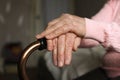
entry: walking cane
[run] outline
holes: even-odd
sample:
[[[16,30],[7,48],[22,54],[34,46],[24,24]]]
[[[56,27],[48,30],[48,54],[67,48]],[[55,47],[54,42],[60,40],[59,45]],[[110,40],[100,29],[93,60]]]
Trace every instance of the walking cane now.
[[[41,50],[48,48],[47,47],[47,43],[45,38],[41,38],[43,39],[40,39],[32,43],[26,47],[23,51],[21,56],[20,57],[18,65],[18,72],[20,80],[29,80],[29,79],[26,72],[26,64],[29,57],[34,51],[38,49]]]

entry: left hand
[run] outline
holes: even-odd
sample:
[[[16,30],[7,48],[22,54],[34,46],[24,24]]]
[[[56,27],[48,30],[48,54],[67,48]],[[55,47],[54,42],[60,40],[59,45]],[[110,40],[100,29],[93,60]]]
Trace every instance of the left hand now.
[[[78,37],[84,37],[86,32],[85,25],[85,19],[80,17],[68,14],[63,14],[62,16],[48,23],[47,29],[40,34],[39,34],[35,37],[39,38],[46,37],[48,39],[52,39],[57,37],[63,34],[65,34],[69,32],[76,34]]]

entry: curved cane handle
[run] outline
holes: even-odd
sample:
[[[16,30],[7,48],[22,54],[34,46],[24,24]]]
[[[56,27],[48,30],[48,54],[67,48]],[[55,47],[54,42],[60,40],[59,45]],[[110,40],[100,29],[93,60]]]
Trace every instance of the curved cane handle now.
[[[41,50],[48,48],[47,47],[47,43],[45,38],[41,38],[43,39],[40,39],[34,42],[29,45],[24,49],[20,58],[19,65],[18,63],[18,68],[19,76],[20,80],[29,80],[29,79],[26,72],[26,64],[29,57],[34,51],[38,49]]]

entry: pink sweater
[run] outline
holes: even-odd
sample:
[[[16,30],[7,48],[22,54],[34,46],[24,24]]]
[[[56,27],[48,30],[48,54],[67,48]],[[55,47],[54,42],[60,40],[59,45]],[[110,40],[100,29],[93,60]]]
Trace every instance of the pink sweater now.
[[[109,0],[105,5],[100,11],[99,13],[92,17],[92,19],[85,18],[86,22],[86,33],[85,37],[82,41],[82,46],[86,46],[89,47],[101,44],[106,48],[107,52],[103,58],[103,67],[106,71],[109,77],[113,78],[114,77],[120,76],[120,0]]]

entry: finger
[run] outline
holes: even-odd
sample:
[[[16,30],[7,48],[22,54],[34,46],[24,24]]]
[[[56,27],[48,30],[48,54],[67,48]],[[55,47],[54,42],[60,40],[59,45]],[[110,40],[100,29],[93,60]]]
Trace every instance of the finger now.
[[[53,62],[56,67],[57,65],[57,39],[56,37],[53,41],[53,54],[52,52]]]
[[[77,37],[76,36],[74,43],[73,50],[76,51],[79,46],[81,42],[81,38]]]
[[[48,28],[53,25],[57,23],[58,21],[59,23],[60,18],[57,18],[53,20],[48,23],[48,27],[46,28]]]
[[[49,51],[52,51],[54,47],[53,46],[53,42],[56,40],[54,39],[52,40],[47,40],[47,47]],[[48,29],[53,25],[59,21],[59,18],[57,18],[48,23],[48,27],[45,29]]]
[[[58,39],[58,49],[57,47],[58,53],[58,66],[61,67],[64,65],[64,56],[65,44],[65,35],[61,35]]]
[[[54,50],[53,49],[53,41],[51,40],[47,40],[47,49],[50,51]]]
[[[36,34],[36,38],[40,38],[44,37],[49,34],[53,32],[59,28],[60,27],[64,25],[64,21],[60,21],[51,26],[47,26],[49,27],[44,31],[41,33],[37,35]],[[47,38],[47,37],[46,36],[46,38]]]
[[[66,33],[70,31],[71,29],[72,28],[68,25],[63,25],[63,26],[57,29],[56,29],[50,33],[50,34],[45,37],[48,39],[52,39]],[[69,26],[69,27],[68,28],[68,26]]]
[[[65,64],[68,64],[66,65],[70,64],[72,55],[72,50],[74,42],[75,36],[73,33],[67,33],[66,35],[66,39],[65,52]]]

